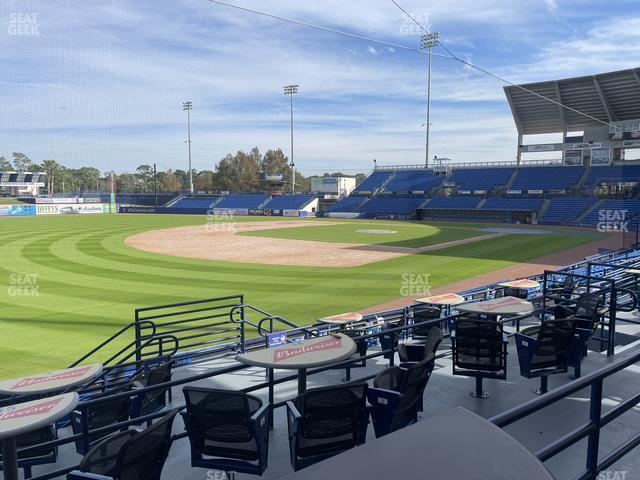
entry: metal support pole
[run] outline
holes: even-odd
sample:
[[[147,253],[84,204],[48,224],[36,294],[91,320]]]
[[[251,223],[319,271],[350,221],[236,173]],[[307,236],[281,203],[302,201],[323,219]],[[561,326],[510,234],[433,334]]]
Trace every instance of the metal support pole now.
[[[307,370],[304,368],[298,370],[298,394],[302,394],[306,391],[307,379]]]
[[[16,437],[6,438],[1,441],[3,460],[3,472],[5,480],[18,480],[19,476],[17,462],[17,452]]]
[[[596,427],[588,436],[588,442],[586,466],[588,472],[594,477],[596,476],[597,470],[599,446],[599,440],[601,416],[603,383],[602,377],[592,384],[590,398],[590,423]]]
[[[187,110],[188,116],[188,145],[189,167],[189,181],[190,195],[193,196],[194,192],[193,183],[192,160],[191,147],[190,124],[190,109]]]
[[[295,192],[295,173],[294,152],[293,129],[293,94],[290,94],[290,144],[292,176],[291,193],[294,194]]]
[[[431,56],[432,49],[428,47],[428,68],[427,91],[427,105],[426,128],[426,134],[425,157],[425,167],[429,167],[429,154],[430,132],[430,112],[431,90],[431,76],[432,54]]]

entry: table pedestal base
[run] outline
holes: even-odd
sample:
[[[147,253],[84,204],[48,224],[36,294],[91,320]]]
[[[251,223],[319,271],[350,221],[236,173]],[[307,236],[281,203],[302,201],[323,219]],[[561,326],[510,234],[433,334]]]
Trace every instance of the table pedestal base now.
[[[298,372],[298,394],[302,394],[306,391],[307,379],[307,370],[305,369],[299,369]]]
[[[5,480],[18,480],[19,476],[18,475],[17,454],[16,437],[3,439],[1,442],[3,459],[3,472]]]

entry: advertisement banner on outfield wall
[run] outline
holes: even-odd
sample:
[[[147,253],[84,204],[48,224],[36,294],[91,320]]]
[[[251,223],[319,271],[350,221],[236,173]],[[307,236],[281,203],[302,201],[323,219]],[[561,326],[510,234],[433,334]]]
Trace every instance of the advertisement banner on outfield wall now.
[[[283,216],[292,217],[296,217],[300,215],[299,210],[294,210],[287,209],[283,210]]]
[[[99,204],[41,204],[33,206],[37,211],[37,215],[54,215],[77,214],[93,214],[110,213],[110,204]]]
[[[213,214],[240,215],[249,215],[249,209],[245,208],[213,208]]]
[[[0,205],[0,216],[28,216],[36,214],[36,205]]]

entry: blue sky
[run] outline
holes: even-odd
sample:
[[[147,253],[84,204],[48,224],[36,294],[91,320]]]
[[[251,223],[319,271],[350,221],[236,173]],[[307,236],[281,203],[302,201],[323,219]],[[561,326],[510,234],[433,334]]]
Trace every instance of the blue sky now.
[[[417,164],[424,160],[426,55],[322,32],[234,10],[204,0],[106,1],[86,2],[70,1],[1,0],[0,7],[0,99],[0,154],[9,157],[13,151],[22,151],[36,161],[52,158],[71,168],[90,164],[103,170],[132,171],[140,164],[157,162],[159,168],[186,168],[186,116],[180,106],[186,98],[194,103],[192,130],[194,168],[211,169],[226,153],[254,147],[289,149],[289,105],[281,86],[293,82],[301,85],[295,100],[297,166],[307,175],[339,170],[349,173],[369,171],[374,157],[381,164]],[[577,0],[398,0],[403,7],[435,31],[457,55],[518,83],[594,73],[640,66],[640,0],[595,1]],[[515,159],[516,130],[500,83],[449,59],[434,57],[432,96],[432,153],[459,161]],[[289,0],[230,0],[242,6],[408,46],[418,46],[420,33],[389,0],[332,0],[309,2]]]

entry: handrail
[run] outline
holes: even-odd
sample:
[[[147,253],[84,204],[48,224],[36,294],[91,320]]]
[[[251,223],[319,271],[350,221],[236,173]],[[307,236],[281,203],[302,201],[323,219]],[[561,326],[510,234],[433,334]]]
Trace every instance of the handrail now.
[[[131,328],[137,328],[141,322],[149,325],[152,330],[150,336],[154,336],[156,333],[156,326],[153,322],[148,320],[139,321],[137,325],[136,322],[129,323],[117,332],[107,339],[105,340],[96,347],[67,367],[71,368],[75,367],[103,348],[124,333]],[[119,353],[123,353],[122,351]]]
[[[258,323],[258,334],[263,337],[266,337],[268,333],[273,333],[273,324],[271,323],[268,331],[262,326],[264,322],[272,322],[275,320],[288,326],[295,331],[303,332],[311,336],[319,336],[319,331],[316,329],[310,330],[304,327],[301,327],[287,320],[282,317],[275,315],[271,315],[261,319]]]

